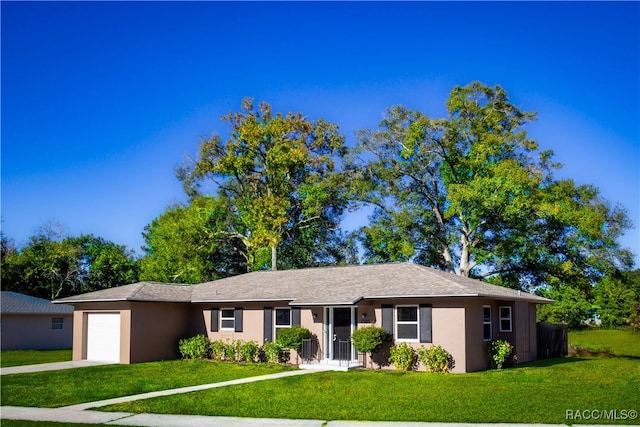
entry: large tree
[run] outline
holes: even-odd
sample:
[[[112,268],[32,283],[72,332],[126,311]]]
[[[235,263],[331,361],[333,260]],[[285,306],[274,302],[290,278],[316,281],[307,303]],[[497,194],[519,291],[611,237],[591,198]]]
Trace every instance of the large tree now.
[[[352,197],[359,202],[373,205],[375,209],[369,225],[362,228],[361,235],[367,261],[411,260],[466,276],[484,277],[503,285],[513,287],[569,282],[583,287],[593,283],[611,267],[630,264],[630,253],[619,248],[616,239],[630,224],[622,208],[611,208],[593,186],[577,186],[573,181],[555,179],[552,172],[561,166],[553,163],[551,151],[539,151],[537,142],[528,137],[525,126],[536,115],[521,110],[509,101],[507,94],[500,86],[491,87],[475,82],[466,86],[454,88],[447,103],[448,117],[431,118],[420,112],[401,107],[390,108],[378,129],[359,131],[357,144],[349,160],[349,168],[352,178]]]
[[[137,262],[130,251],[124,247],[91,235],[84,235],[77,237],[65,237],[61,231],[46,224],[36,235],[30,237],[29,241],[23,248],[17,249],[12,247],[3,236],[2,279],[2,289],[52,300],[58,298],[134,282],[138,280]]]
[[[232,222],[233,217],[228,215],[228,203],[225,199],[200,196],[195,198],[187,205],[175,205],[168,208],[149,225],[145,229],[144,235],[146,256],[141,260],[141,280],[148,280],[165,282],[198,283],[246,272],[246,249],[241,239],[228,236],[235,235],[236,225]]]
[[[255,109],[251,99],[244,99],[240,112],[230,113],[221,119],[230,125],[230,137],[225,142],[217,135],[202,142],[196,159],[177,171],[188,195],[194,197],[199,194],[202,184],[213,181],[219,196],[229,201],[231,209],[229,215],[236,216],[241,226],[228,236],[241,239],[247,249],[247,262],[254,269],[270,264],[271,268],[284,267],[298,267],[304,264],[321,262],[316,255],[321,243],[336,239],[339,222],[345,206],[343,175],[337,173],[336,163],[345,153],[344,137],[339,134],[337,126],[324,120],[310,121],[299,113],[273,114],[269,104],[261,103]],[[284,254],[295,255],[284,259]]]

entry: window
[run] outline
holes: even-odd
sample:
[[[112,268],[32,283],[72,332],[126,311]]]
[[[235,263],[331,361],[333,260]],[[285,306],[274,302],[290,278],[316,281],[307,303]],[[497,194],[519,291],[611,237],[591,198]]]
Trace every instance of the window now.
[[[220,330],[235,330],[235,322],[234,309],[220,309],[221,315],[221,325]]]
[[[419,330],[418,315],[418,306],[396,306],[396,337],[398,340],[417,341],[419,337],[418,334]]]
[[[63,329],[64,319],[61,317],[55,317],[53,318],[52,319],[52,325],[51,329],[54,330],[59,330]]]
[[[500,322],[500,332],[512,332],[512,314],[510,306],[502,306],[499,308]]]
[[[483,306],[483,338],[486,342],[487,341],[491,340],[492,336],[491,315],[491,306]]]
[[[291,328],[291,309],[287,308],[275,308],[275,337],[277,340],[279,330],[283,328]]]

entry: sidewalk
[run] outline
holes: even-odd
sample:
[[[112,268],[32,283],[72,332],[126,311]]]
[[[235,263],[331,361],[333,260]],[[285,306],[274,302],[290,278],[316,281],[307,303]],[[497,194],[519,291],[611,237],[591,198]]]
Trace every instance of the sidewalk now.
[[[2,419],[10,419],[59,422],[138,426],[147,427],[401,427],[405,426],[416,427],[481,427],[495,425],[502,427],[524,427],[520,424],[466,424],[444,423],[414,422],[379,422],[357,421],[337,421],[305,420],[222,417],[184,415],[138,414],[115,412],[104,412],[85,410],[73,410],[62,408],[51,409],[47,408],[33,408],[11,407],[0,407]],[[526,427],[567,427],[562,424],[555,425],[543,424],[526,424]]]

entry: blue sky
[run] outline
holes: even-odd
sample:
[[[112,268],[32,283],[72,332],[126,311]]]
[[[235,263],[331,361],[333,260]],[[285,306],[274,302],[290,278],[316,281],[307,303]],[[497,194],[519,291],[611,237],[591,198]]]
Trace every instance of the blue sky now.
[[[350,145],[356,129],[376,127],[387,107],[402,104],[437,118],[445,116],[444,104],[451,88],[476,80],[505,87],[512,101],[525,111],[538,111],[538,120],[527,128],[543,149],[553,149],[564,167],[557,176],[596,185],[611,203],[624,205],[636,227],[626,233],[621,243],[634,251],[640,264],[640,3],[552,2],[413,2],[403,3],[279,2],[1,2],[1,204],[3,233],[21,245],[46,221],[62,222],[68,234],[92,233],[141,252],[143,229],[170,204],[185,199],[173,169],[195,150],[200,139],[216,132],[226,138],[228,130],[219,116],[238,109],[244,96],[271,103],[275,111],[299,111],[313,120],[321,117],[339,124]],[[362,211],[345,219],[345,228],[353,228],[367,219]]]

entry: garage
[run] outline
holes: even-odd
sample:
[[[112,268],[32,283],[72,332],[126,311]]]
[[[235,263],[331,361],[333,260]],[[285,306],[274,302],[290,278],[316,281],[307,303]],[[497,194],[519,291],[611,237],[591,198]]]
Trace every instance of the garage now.
[[[114,362],[120,362],[120,325],[121,321],[119,311],[112,313],[87,313],[87,350],[86,359],[90,360]]]

